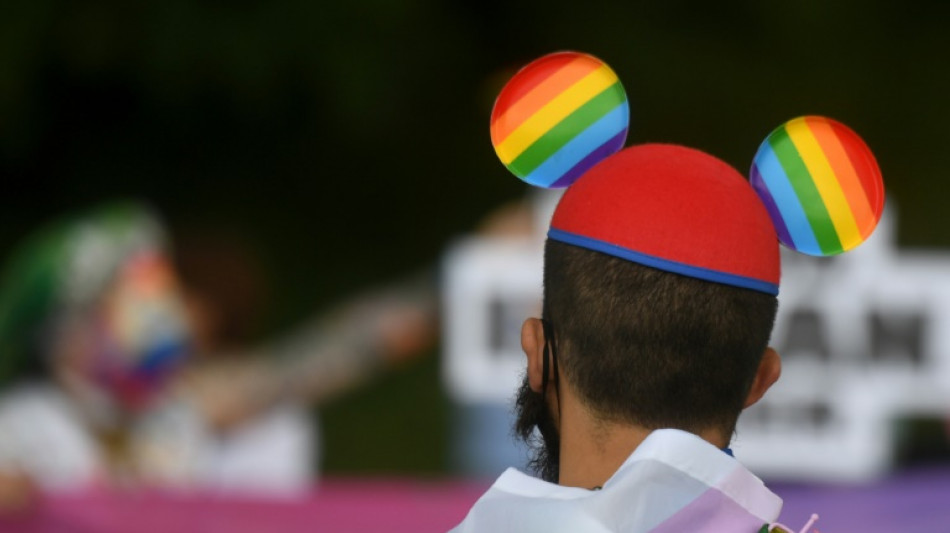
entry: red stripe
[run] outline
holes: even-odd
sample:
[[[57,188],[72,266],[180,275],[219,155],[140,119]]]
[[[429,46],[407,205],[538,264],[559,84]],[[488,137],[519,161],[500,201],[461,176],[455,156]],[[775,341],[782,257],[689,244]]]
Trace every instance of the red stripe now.
[[[873,155],[869,148],[855,132],[846,126],[834,120],[827,120],[838,137],[860,181],[869,205],[876,218],[879,219],[883,210],[884,198],[884,190],[881,172]]]
[[[538,61],[533,62],[520,70],[511,78],[522,77],[517,84],[508,84],[498,97],[493,108],[491,118],[492,123],[507,111],[510,106],[517,102],[537,86],[566,65],[570,63],[580,55],[575,52],[559,52],[544,57],[545,75],[540,75],[529,77],[523,75],[525,70],[535,65]]]

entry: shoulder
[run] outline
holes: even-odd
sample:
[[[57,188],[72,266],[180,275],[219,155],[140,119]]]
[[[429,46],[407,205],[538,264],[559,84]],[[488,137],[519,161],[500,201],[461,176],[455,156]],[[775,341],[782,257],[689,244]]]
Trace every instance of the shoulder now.
[[[713,524],[712,530],[751,531],[776,518],[782,501],[766,489],[763,484],[736,461],[714,446],[691,434],[675,430],[659,430],[636,449],[610,480],[598,491],[555,485],[528,476],[512,469],[507,470],[479,500],[455,531],[459,533],[543,531],[547,533],[561,531],[620,532],[649,531],[661,526],[670,531],[691,531],[696,524]]]
[[[549,533],[565,532],[606,533],[610,531],[593,515],[585,507],[585,499],[598,493],[583,489],[556,485],[527,475],[509,467],[475,504],[462,523],[451,531],[455,533],[478,533],[531,532],[535,531]]]
[[[35,479],[42,485],[59,487],[85,483],[93,478],[101,462],[97,448],[88,430],[63,393],[53,386],[46,384],[25,384],[14,387],[0,397],[0,434],[4,435],[0,443],[0,469],[16,469],[24,472]]]
[[[15,429],[26,432],[32,428],[40,429],[63,426],[78,426],[79,423],[67,399],[62,392],[52,385],[40,383],[28,383],[15,386],[0,396],[0,422],[9,432]]]

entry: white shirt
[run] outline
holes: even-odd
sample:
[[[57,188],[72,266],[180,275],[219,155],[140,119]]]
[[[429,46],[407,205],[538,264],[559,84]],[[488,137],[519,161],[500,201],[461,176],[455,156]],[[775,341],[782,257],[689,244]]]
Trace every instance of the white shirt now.
[[[145,415],[130,431],[130,466],[142,482],[161,486],[235,492],[250,492],[262,495],[293,496],[305,493],[311,486],[314,473],[314,450],[319,437],[312,419],[304,407],[293,405],[278,405],[224,436],[216,434],[186,401],[170,400]],[[47,490],[77,490],[115,477],[108,464],[104,451],[80,413],[61,390],[49,384],[28,384],[14,387],[0,396],[0,471],[24,473]]]
[[[104,457],[89,431],[78,422],[81,415],[70,403],[68,398],[54,387],[38,384],[14,386],[0,398],[0,471],[25,473],[43,487],[54,489],[72,489],[80,485],[92,483],[103,476]]]
[[[635,533],[644,532],[667,533],[722,533],[726,532],[757,533],[766,525],[775,521],[781,509],[781,499],[766,488],[762,482],[733,458],[697,436],[680,430],[665,429],[652,432],[598,491],[557,485],[533,478],[510,467],[478,501],[461,524],[452,533],[558,533]]]

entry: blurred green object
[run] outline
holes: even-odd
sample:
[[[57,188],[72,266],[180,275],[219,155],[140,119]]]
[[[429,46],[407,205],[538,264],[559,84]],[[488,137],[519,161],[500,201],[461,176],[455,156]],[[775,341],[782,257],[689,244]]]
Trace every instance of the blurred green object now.
[[[928,465],[950,465],[950,423],[945,417],[931,416],[913,416],[905,415],[897,418],[894,422],[894,429],[897,441],[897,447],[895,461],[898,466],[903,468]]]
[[[363,475],[378,473],[412,472],[416,474],[436,475],[445,471],[449,462],[449,448],[444,436],[448,435],[449,405],[444,399],[439,388],[431,385],[440,381],[441,362],[436,353],[431,353],[417,361],[383,374],[373,387],[362,387],[347,396],[320,408],[320,417],[323,427],[325,471],[356,473]],[[371,433],[375,438],[367,438],[366,433]]]

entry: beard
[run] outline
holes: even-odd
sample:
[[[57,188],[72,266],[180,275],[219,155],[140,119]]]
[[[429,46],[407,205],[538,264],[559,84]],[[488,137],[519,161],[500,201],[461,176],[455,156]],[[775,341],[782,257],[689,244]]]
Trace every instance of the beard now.
[[[559,478],[559,459],[560,439],[554,419],[544,394],[533,391],[530,386],[526,375],[518,392],[515,404],[516,420],[514,429],[515,435],[526,443],[531,454],[528,465],[540,478],[548,482],[557,483]]]

